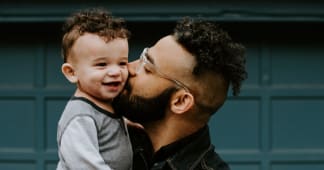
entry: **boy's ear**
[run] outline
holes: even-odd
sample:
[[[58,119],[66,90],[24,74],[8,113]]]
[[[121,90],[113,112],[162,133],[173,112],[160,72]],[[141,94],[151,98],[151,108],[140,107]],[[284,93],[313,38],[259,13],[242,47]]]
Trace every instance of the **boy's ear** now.
[[[170,106],[171,111],[172,111],[177,114],[181,114],[184,113],[193,107],[194,103],[194,98],[192,94],[188,92],[183,91],[185,90],[181,90],[177,92],[171,97],[171,108]]]
[[[61,70],[65,77],[72,83],[77,83],[78,79],[76,75],[75,76],[75,71],[73,67],[70,63],[64,63],[61,68]]]

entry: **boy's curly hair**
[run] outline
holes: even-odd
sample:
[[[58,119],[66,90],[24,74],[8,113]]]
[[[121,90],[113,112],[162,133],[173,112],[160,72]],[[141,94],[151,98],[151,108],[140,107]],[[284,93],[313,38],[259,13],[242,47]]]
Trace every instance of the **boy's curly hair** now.
[[[126,28],[126,24],[124,20],[120,18],[114,18],[109,11],[102,8],[93,8],[91,9],[85,9],[73,14],[67,19],[62,28],[63,32],[62,47],[62,54],[65,63],[70,51],[74,43],[79,37],[85,33],[93,33],[105,38],[107,42],[113,39],[118,38],[130,38],[130,32]]]
[[[191,18],[186,17],[178,22],[173,34],[178,42],[189,52],[194,55],[197,63],[193,71],[194,76],[198,76],[205,71],[209,72],[210,71],[221,74],[232,86],[233,95],[235,96],[239,94],[242,81],[247,78],[247,73],[245,69],[245,64],[246,60],[244,56],[245,50],[244,46],[238,43],[234,42],[228,34],[217,25],[200,19],[195,20]]]

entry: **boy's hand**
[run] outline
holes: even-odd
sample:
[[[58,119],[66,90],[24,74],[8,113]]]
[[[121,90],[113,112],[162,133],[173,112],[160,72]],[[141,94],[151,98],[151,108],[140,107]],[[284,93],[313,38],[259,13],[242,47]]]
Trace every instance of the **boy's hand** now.
[[[134,122],[131,121],[124,117],[123,117],[125,122],[127,126],[129,126],[140,129],[144,129],[144,128],[141,124]]]

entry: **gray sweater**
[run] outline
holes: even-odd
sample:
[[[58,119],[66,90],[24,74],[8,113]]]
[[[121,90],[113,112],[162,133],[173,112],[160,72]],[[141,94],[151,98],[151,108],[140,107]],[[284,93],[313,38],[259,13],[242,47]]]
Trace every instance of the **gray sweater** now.
[[[58,124],[57,138],[58,146],[59,162],[56,170],[65,170],[69,169],[74,170],[132,170],[132,150],[127,129],[122,117],[102,109],[95,105],[95,104],[84,98],[73,97],[67,104]]]

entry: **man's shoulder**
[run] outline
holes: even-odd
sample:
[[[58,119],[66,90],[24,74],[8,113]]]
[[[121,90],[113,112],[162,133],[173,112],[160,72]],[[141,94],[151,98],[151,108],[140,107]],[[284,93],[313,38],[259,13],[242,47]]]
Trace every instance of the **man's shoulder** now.
[[[218,170],[229,170],[229,168],[226,162],[215,152],[215,148],[211,141],[209,130],[208,126],[205,126],[205,127],[201,129],[194,134],[188,137],[190,140],[190,142],[184,145],[181,150],[177,152],[169,163],[171,167],[176,167],[179,169],[183,169],[206,170],[211,170],[209,169]]]
[[[203,170],[207,169],[222,170],[230,170],[229,166],[228,165],[214,150],[215,149],[212,149],[208,151],[200,161],[199,164],[196,169]]]
[[[172,160],[166,161],[166,164],[161,169],[165,170],[166,169],[176,169],[182,170],[183,169],[202,170],[230,170],[230,169],[227,163],[221,159],[221,157],[212,149],[214,148],[210,148],[206,153],[199,157],[195,156],[191,154],[191,155],[182,156],[182,161],[178,161],[181,159],[177,158],[177,160]]]

